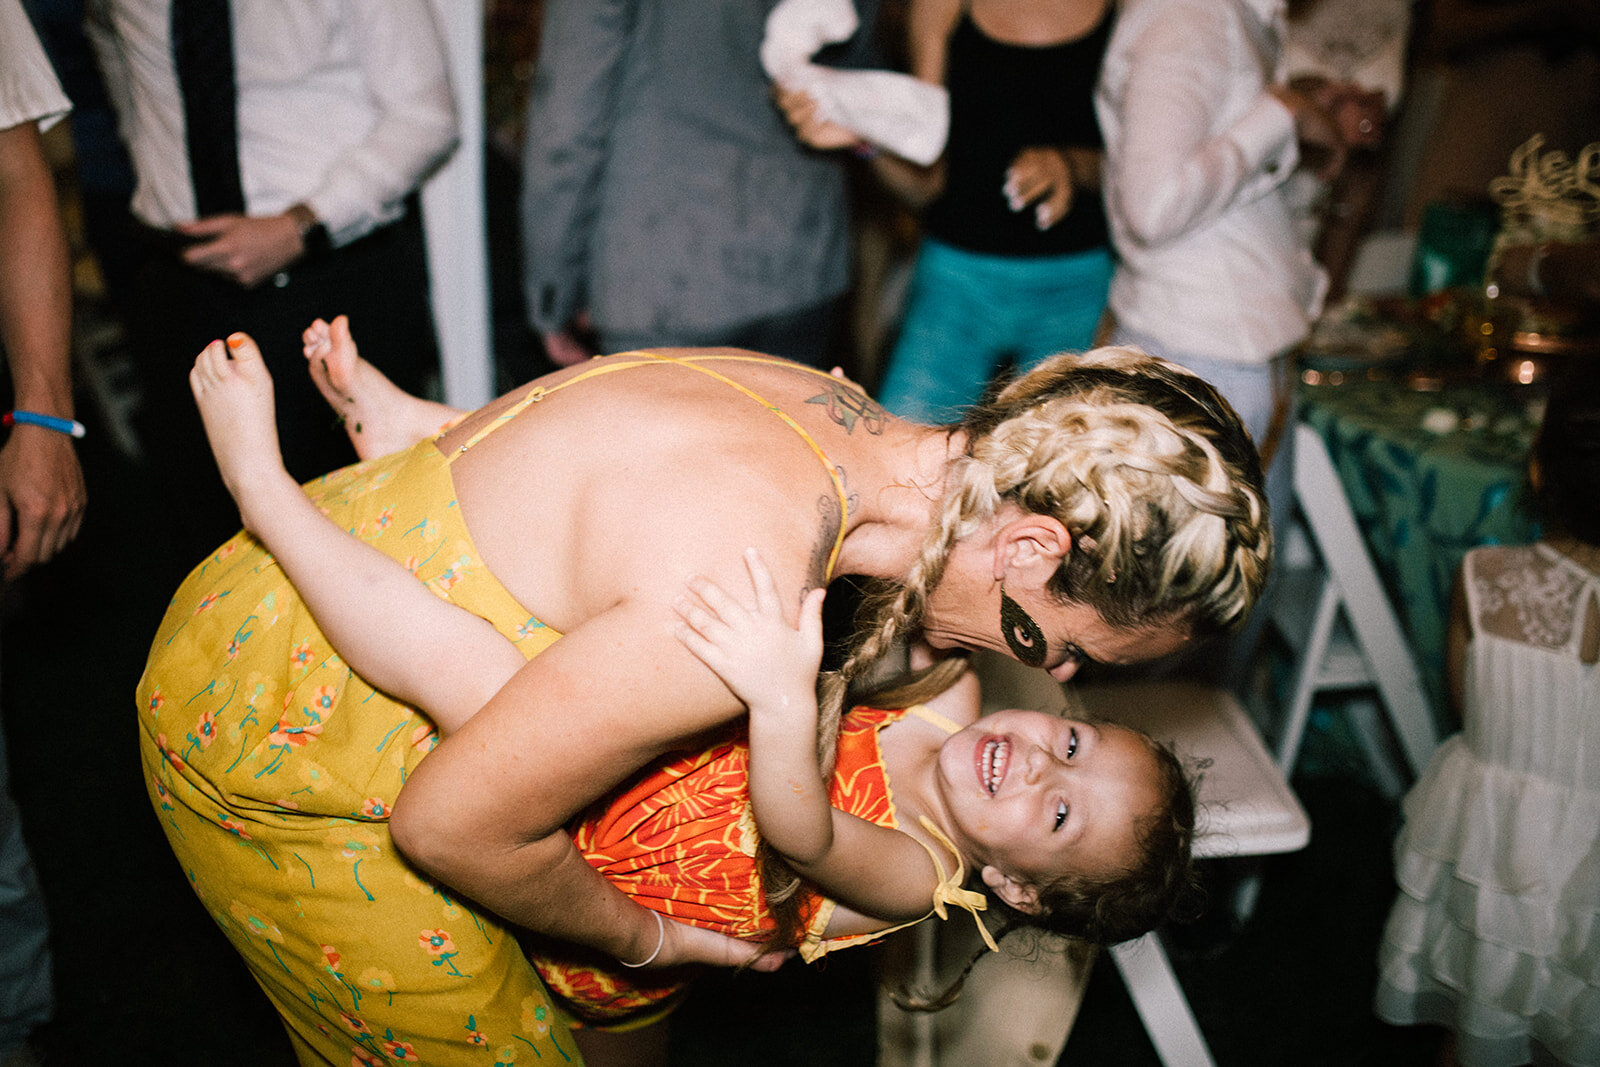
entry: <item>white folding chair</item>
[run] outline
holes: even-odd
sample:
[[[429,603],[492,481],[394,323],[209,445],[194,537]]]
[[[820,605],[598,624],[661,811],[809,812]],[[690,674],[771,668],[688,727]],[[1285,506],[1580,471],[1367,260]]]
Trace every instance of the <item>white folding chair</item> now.
[[[1205,762],[1197,799],[1203,816],[1195,846],[1196,857],[1252,856],[1297,850],[1309,841],[1310,822],[1240,704],[1226,691],[1183,681],[1157,681],[1098,686],[1059,686],[1044,673],[991,653],[973,657],[983,687],[985,712],[1007,707],[1032,707],[1115,721],[1138,728],[1173,746],[1185,763]],[[955,1067],[978,1062],[997,1065],[1051,1063],[1063,1049],[1086,984],[1087,960],[1081,953],[1056,960],[1048,952],[1035,959],[1015,959],[1002,953],[974,969],[961,999],[969,1002],[962,1026],[943,1018],[909,1019],[884,998],[880,1008],[880,1063],[888,1067]],[[1159,938],[1153,933],[1111,951],[1156,1051],[1168,1067],[1203,1067],[1214,1063]],[[968,925],[923,924],[909,933],[914,939],[901,957],[900,972],[924,984],[959,960],[937,959],[950,929],[957,940],[968,940]],[[964,1033],[978,1016],[989,1020],[978,1059]],[[964,950],[943,955],[965,958]]]
[[[1198,858],[1249,857],[1294,851],[1305,846],[1310,836],[1310,820],[1267,750],[1243,706],[1226,690],[1187,681],[1147,681],[1067,688],[1068,705],[1089,717],[1136,727],[1172,746],[1184,763],[1201,767],[1196,798],[1200,814],[1193,854]],[[1214,1062],[1156,932],[1110,949],[1133,1003],[1160,1058],[1167,1067],[1207,1067]]]
[[[1293,771],[1315,698],[1322,692],[1366,690],[1377,695],[1413,777],[1421,772],[1439,743],[1432,713],[1414,658],[1371,561],[1343,489],[1320,435],[1303,422],[1296,427],[1294,478],[1296,515],[1278,555],[1279,589],[1272,607],[1272,624],[1299,658],[1276,743],[1277,763],[1287,777]],[[1358,736],[1383,791],[1396,796],[1404,783],[1390,768],[1391,761],[1373,703],[1354,702],[1349,706]]]

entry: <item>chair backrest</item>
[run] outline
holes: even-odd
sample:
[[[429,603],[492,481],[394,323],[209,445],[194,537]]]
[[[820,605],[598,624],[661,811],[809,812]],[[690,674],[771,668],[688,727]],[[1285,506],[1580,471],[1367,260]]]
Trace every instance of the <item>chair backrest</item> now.
[[[1392,726],[1414,774],[1421,774],[1439,741],[1429,702],[1422,685],[1415,661],[1367,550],[1337,472],[1320,435],[1303,422],[1296,427],[1294,479],[1296,502],[1329,574],[1337,584],[1341,605],[1385,706]]]

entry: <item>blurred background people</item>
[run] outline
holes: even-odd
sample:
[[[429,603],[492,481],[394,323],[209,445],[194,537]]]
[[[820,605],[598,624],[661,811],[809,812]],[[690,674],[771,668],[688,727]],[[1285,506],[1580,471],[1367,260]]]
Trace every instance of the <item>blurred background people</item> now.
[[[1600,363],[1576,364],[1553,391],[1528,474],[1545,524],[1545,537],[1533,545],[1481,547],[1468,552],[1458,575],[1448,646],[1447,681],[1464,729],[1442,745],[1404,802],[1405,825],[1395,850],[1398,893],[1379,948],[1378,1015],[1395,1024],[1440,1024],[1452,1033],[1440,1062],[1478,1067],[1513,1067],[1530,1062],[1578,1065],[1600,1062],[1600,930],[1594,918],[1600,895],[1600,659],[1600,378]]]
[[[442,43],[429,0],[368,0],[336,5],[303,0],[89,0],[90,29],[137,176],[131,209],[152,252],[135,279],[130,341],[144,377],[146,397],[137,427],[174,512],[180,557],[199,557],[237,528],[238,518],[206,454],[203,432],[189,395],[186,376],[196,353],[211,340],[241,329],[256,336],[279,382],[279,428],[290,472],[305,479],[355,458],[304,372],[300,333],[314,318],[348,314],[387,374],[425,392],[438,366],[422,231],[414,193],[457,144],[457,122]]]
[[[911,70],[917,77],[950,90],[950,133],[943,157],[930,167],[919,167],[819,119],[813,102],[798,92],[780,95],[801,139],[817,147],[849,148],[871,156],[875,173],[912,206],[924,207],[922,233],[899,334],[888,360],[877,398],[898,415],[928,421],[952,421],[1009,361],[1022,371],[1055,352],[1090,347],[1102,314],[1113,265],[1100,193],[1101,137],[1092,97],[1114,17],[1114,0],[910,0],[907,17]]]
[[[522,176],[523,280],[529,318],[554,362],[568,365],[594,353],[664,345],[730,345],[755,349],[824,367],[841,328],[850,273],[850,216],[843,163],[797,144],[776,108],[758,56],[767,16],[775,1],[708,0],[688,5],[662,0],[547,0],[527,117]],[[818,62],[870,67],[877,0],[856,0],[861,28],[849,42],[824,50]]]
[[[0,457],[0,576],[8,583],[36,564],[48,561],[78,535],[87,494],[71,434],[74,413],[70,371],[71,291],[67,246],[58,211],[54,181],[40,144],[40,131],[60,119],[70,107],[17,0],[0,0],[0,179],[0,340],[11,377],[10,426]],[[5,735],[0,730],[0,1065],[14,1067],[37,1062],[28,1044],[32,1032],[51,1018],[54,1000],[47,914],[10,790]]]
[[[1134,345],[1182,364],[1213,383],[1238,411],[1268,466],[1267,492],[1276,525],[1292,504],[1292,466],[1287,445],[1294,416],[1294,385],[1290,354],[1322,307],[1327,279],[1297,226],[1284,187],[1302,158],[1302,144],[1326,180],[1337,174],[1350,144],[1373,140],[1381,111],[1373,113],[1364,95],[1325,83],[1287,85],[1282,50],[1285,16],[1284,0],[1126,0],[1104,62],[1096,103],[1105,144],[1104,196],[1118,262],[1110,292],[1114,344]],[[1245,634],[1230,657],[1207,657],[1232,685],[1242,686],[1254,638]]]

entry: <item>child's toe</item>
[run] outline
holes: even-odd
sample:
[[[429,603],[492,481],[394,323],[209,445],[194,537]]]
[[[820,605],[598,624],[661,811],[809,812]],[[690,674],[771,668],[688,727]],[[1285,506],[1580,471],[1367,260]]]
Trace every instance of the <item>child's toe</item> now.
[[[250,336],[242,332],[237,332],[230,335],[227,339],[228,356],[235,361],[241,363],[262,363],[262,358],[259,348]]]

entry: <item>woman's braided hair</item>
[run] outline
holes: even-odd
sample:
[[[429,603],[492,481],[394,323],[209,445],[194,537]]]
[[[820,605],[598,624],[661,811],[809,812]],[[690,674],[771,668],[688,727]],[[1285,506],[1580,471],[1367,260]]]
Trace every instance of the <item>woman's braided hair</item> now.
[[[913,566],[900,583],[883,588],[864,611],[856,643],[839,668],[819,677],[819,746],[824,770],[831,776],[839,722],[850,687],[888,655],[898,640],[915,632],[955,545],[1010,503],[1029,513],[1053,516],[1071,532],[1074,543],[1049,585],[1058,598],[1091,606],[1113,626],[1182,625],[1196,638],[1223,631],[1242,621],[1262,590],[1270,563],[1271,537],[1259,457],[1235,411],[1208,383],[1177,365],[1131,348],[1105,347],[1084,353],[1056,355],[1016,379],[949,429],[966,434],[965,452],[951,461],[941,502]],[[966,668],[963,657],[949,657],[889,694],[874,695],[876,706],[902,706],[942,691]],[[762,861],[769,897],[792,895],[794,878],[778,863]],[[795,931],[779,913],[778,940]]]

